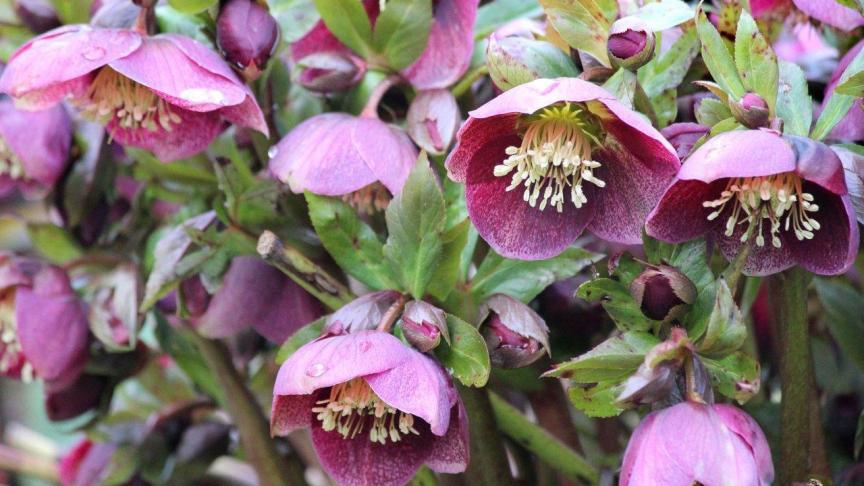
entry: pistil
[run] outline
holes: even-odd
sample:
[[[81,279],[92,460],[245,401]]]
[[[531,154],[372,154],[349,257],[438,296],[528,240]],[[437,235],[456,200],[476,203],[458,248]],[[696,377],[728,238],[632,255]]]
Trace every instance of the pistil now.
[[[108,67],[104,67],[98,73],[83,98],[77,101],[86,115],[103,123],[116,119],[120,127],[128,129],[137,129],[142,127],[150,131],[164,130],[170,132],[174,125],[180,124],[182,120],[172,109],[171,105],[146,87],[120,74]]]

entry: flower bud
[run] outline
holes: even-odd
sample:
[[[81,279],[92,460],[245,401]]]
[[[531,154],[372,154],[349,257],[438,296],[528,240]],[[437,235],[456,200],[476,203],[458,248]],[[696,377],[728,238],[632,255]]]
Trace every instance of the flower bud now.
[[[438,346],[443,335],[445,341],[449,342],[449,335],[445,316],[442,310],[424,301],[411,301],[406,304],[402,317],[401,328],[406,339],[419,351],[426,352]]]
[[[278,25],[265,6],[253,0],[227,0],[222,6],[217,21],[217,42],[229,63],[241,70],[245,78],[250,81],[258,78],[265,67],[276,46],[279,36],[279,30]]]
[[[61,25],[57,15],[56,11],[48,0],[15,0],[15,10],[22,23],[29,29],[37,34],[45,32]]]
[[[322,52],[309,55],[296,63],[301,70],[299,78],[299,83],[308,90],[325,94],[347,90],[358,84],[365,74],[366,70],[365,63],[360,59],[348,53],[332,52]]]
[[[633,17],[625,17],[613,23],[607,43],[607,50],[611,61],[613,65],[633,71],[646,64],[653,58],[655,46],[655,37],[649,26],[643,20]]]
[[[749,128],[754,129],[768,126],[769,118],[769,109],[764,99],[756,93],[747,93],[738,102],[730,101],[730,109],[736,119],[743,125]]]
[[[486,341],[492,365],[503,368],[518,368],[530,365],[545,352],[549,353],[548,329],[542,318],[528,306],[513,298],[502,294],[495,294],[481,308],[481,322],[480,331]]]
[[[643,313],[651,319],[669,322],[681,317],[695,300],[696,296],[696,289],[692,282],[682,273],[675,268],[667,265],[659,265],[645,269],[630,285],[630,291]]]
[[[407,114],[407,132],[417,145],[431,154],[443,154],[450,145],[461,120],[459,109],[456,100],[450,91],[445,89],[422,91],[413,99]]]
[[[109,377],[83,374],[71,384],[65,387],[57,389],[49,384],[46,387],[45,408],[47,417],[53,421],[63,421],[79,416],[87,412],[98,408],[102,400],[103,395],[109,386]]]
[[[494,35],[489,40],[486,53],[490,76],[497,87],[503,90],[541,78],[574,77],[579,76],[579,71],[568,55],[552,43],[521,37],[501,37]]]

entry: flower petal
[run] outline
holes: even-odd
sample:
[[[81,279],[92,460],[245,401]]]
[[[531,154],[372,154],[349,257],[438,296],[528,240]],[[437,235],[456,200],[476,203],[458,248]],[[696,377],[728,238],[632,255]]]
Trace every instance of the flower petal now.
[[[853,9],[841,4],[835,0],[793,0],[798,9],[815,19],[844,31],[848,32],[864,24],[864,17],[859,13]]]
[[[766,276],[780,272],[795,265],[795,261],[790,248],[789,239],[795,239],[794,235],[784,232],[780,234],[781,242],[781,248],[776,248],[772,245],[771,238],[766,236],[769,229],[765,227],[762,235],[766,237],[764,246],[758,246],[755,242],[755,233],[750,241],[742,243],[740,239],[747,230],[748,224],[737,224],[731,237],[725,236],[725,224],[732,208],[726,208],[715,221],[715,226],[710,236],[717,244],[721,252],[728,261],[732,261],[743,249],[745,244],[749,245],[747,259],[743,268],[743,274],[750,276]]]
[[[462,126],[457,134],[457,143],[447,159],[445,165],[450,179],[457,182],[465,182],[469,166],[474,157],[491,141],[509,134],[516,135],[516,126],[519,116],[514,115],[498,116],[487,118],[469,118]],[[505,158],[502,150],[500,160]]]
[[[162,162],[168,162],[192,156],[207,148],[211,141],[223,130],[224,124],[217,113],[202,113],[185,110],[179,107],[173,107],[171,111],[181,118],[181,123],[173,125],[171,131],[166,131],[160,127],[153,131],[143,127],[132,129],[123,128],[119,126],[116,118],[111,121],[106,128],[115,141],[123,145],[128,145],[149,150]]]
[[[716,199],[727,183],[723,179],[710,184],[699,181],[678,180],[668,188],[656,206],[648,216],[645,228],[647,234],[653,238],[672,243],[679,243],[697,238],[704,235],[716,225],[714,221],[708,221],[707,217],[711,211],[702,206],[702,202]]]
[[[285,436],[297,429],[308,427],[312,424],[313,414],[312,409],[315,405],[316,397],[313,395],[274,395],[272,405],[270,423],[271,436]]]
[[[563,101],[582,102],[594,100],[617,103],[612,94],[595,84],[575,78],[558,78],[554,79],[540,79],[519,85],[503,93],[477,109],[469,113],[470,118],[489,118],[495,116],[514,113],[531,114],[543,108]]]
[[[28,112],[15,109],[11,100],[3,98],[0,102],[0,137],[21,162],[25,178],[36,182],[46,188],[52,187],[62,174],[67,164],[72,135],[71,121],[63,106],[55,106],[44,111]]]
[[[791,144],[797,160],[797,172],[804,179],[814,183],[836,194],[842,195],[848,193],[842,162],[838,155],[827,145],[805,137],[791,136],[786,136],[787,142]]]
[[[848,195],[838,196],[812,184],[806,184],[804,190],[812,194],[820,209],[813,216],[821,225],[819,230],[813,232],[815,236],[810,240],[798,240],[791,231],[784,234],[783,244],[788,245],[792,256],[797,263],[808,271],[821,275],[836,275],[844,273],[853,263],[857,254],[859,242],[859,229]]]
[[[413,351],[392,335],[377,331],[361,331],[354,333],[320,338],[301,347],[280,367],[274,388],[274,395],[303,395],[310,394],[318,389],[346,382],[352,379],[386,371],[397,366],[412,357]]]
[[[693,152],[682,167],[678,174],[678,179],[710,182],[724,178],[764,176],[786,172],[796,171],[796,158],[790,144],[777,133],[769,130],[737,130],[716,135]]]
[[[727,404],[718,404],[713,406],[714,410],[726,426],[740,437],[750,448],[755,459],[757,467],[760,473],[761,485],[770,485],[774,477],[774,470],[771,453],[766,437],[758,424],[754,419],[737,407]]]
[[[457,396],[457,405],[451,409],[450,425],[445,435],[434,440],[430,457],[425,463],[435,472],[453,474],[464,472],[470,460],[469,434],[467,412]]]
[[[381,183],[394,195],[399,194],[403,186],[416,162],[418,153],[410,139],[404,131],[374,118],[366,118],[362,117],[355,120],[352,126],[351,141],[358,155]]]
[[[847,141],[856,141],[864,139],[864,105],[862,105],[862,101],[859,99],[854,101],[852,106],[844,117],[831,131],[828,138],[832,140]],[[828,84],[825,89],[822,107],[823,109],[830,100],[838,83],[842,75],[852,61],[864,47],[864,40],[860,41],[843,56],[833,72]]]

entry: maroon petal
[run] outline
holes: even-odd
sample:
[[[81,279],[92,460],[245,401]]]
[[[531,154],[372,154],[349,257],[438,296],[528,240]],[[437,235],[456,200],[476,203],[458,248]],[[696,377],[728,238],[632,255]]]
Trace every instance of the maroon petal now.
[[[461,401],[457,399],[457,405],[451,409],[450,426],[445,435],[434,440],[430,457],[426,460],[426,465],[436,472],[452,474],[464,472],[470,460],[469,434],[467,413]]]
[[[439,0],[434,7],[435,16],[433,20],[426,49],[414,63],[402,72],[415,88],[422,90],[444,88],[456,82],[466,71],[470,63],[474,46],[473,31],[479,0]]]
[[[26,179],[36,182],[44,188],[51,188],[62,174],[67,164],[72,134],[71,122],[63,106],[55,106],[46,110],[34,112],[27,112],[15,109],[11,100],[3,98],[0,102],[0,137],[17,157],[21,161]]]
[[[761,129],[759,130],[737,130],[723,133],[712,138],[693,152],[682,167],[678,174],[678,179],[710,182],[723,178],[754,177],[796,171],[796,157],[789,143],[782,138],[777,132]]]
[[[274,395],[271,412],[270,427],[272,436],[284,436],[298,429],[308,427],[312,424],[312,420],[313,416],[312,409],[315,405],[316,399],[314,395]]]
[[[121,144],[150,150],[161,161],[168,162],[192,156],[205,149],[210,143],[223,130],[223,122],[217,113],[202,113],[186,110],[175,106],[170,109],[181,118],[181,123],[172,126],[171,131],[166,131],[160,127],[153,131],[143,127],[129,129],[120,127],[114,118],[106,128],[116,142]]]
[[[765,276],[777,273],[792,267],[795,263],[789,241],[795,238],[793,233],[789,239],[784,231],[781,235],[782,247],[776,248],[772,245],[769,237],[766,237],[765,245],[760,247],[755,242],[755,233],[750,241],[743,243],[739,240],[748,228],[746,223],[737,225],[735,231],[731,237],[725,236],[725,223],[731,210],[727,208],[715,221],[715,226],[711,236],[716,242],[721,252],[727,260],[732,261],[742,250],[745,244],[749,246],[747,258],[743,268],[743,274],[750,276]],[[763,230],[763,236],[768,231],[766,226]]]
[[[645,229],[647,234],[653,238],[672,243],[679,243],[697,238],[704,235],[715,226],[715,222],[706,220],[711,211],[702,206],[702,202],[716,199],[718,194],[725,188],[726,181],[722,180],[709,184],[698,181],[679,180],[673,183],[664,194],[657,205],[648,216]]]
[[[518,119],[518,115],[513,114],[506,116],[498,116],[487,118],[469,118],[462,126],[457,134],[457,143],[453,150],[448,157],[445,164],[450,179],[457,182],[466,182],[468,169],[473,159],[487,144],[496,139],[510,135],[516,136],[516,126]],[[503,151],[499,161],[505,158]]]
[[[574,242],[591,220],[595,209],[594,199],[596,191],[586,186],[585,194],[589,202],[578,210],[570,203],[565,203],[562,212],[549,207],[542,211],[532,207],[523,200],[523,190],[521,186],[511,191],[505,191],[510,182],[510,177],[496,177],[493,173],[493,167],[504,158],[505,148],[511,145],[519,145],[520,139],[514,134],[500,137],[488,143],[474,153],[466,175],[466,197],[469,216],[484,240],[498,253],[506,257],[530,260],[545,259],[559,254]]]
[[[806,184],[804,190],[812,194],[820,210],[814,214],[821,226],[819,230],[813,232],[815,237],[811,240],[798,240],[791,231],[784,233],[783,245],[788,247],[793,258],[800,266],[813,273],[823,275],[836,275],[844,273],[854,262],[859,247],[859,231],[856,219],[848,196],[838,196],[813,184]]]
[[[320,427],[320,422],[314,421],[312,428],[312,440],[319,459],[325,471],[341,486],[401,486],[407,483],[431,454],[431,441],[433,436],[423,424],[414,423],[421,435],[404,435],[400,441],[381,444],[370,441],[367,433],[360,433],[353,438],[345,439],[335,431],[327,432]]]

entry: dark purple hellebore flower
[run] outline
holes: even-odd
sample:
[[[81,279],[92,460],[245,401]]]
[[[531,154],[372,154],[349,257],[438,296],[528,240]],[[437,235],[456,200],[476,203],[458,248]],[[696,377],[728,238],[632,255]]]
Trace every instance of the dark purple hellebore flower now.
[[[37,261],[0,253],[0,376],[19,377],[26,380],[38,377],[58,388],[62,388],[75,380],[82,370],[89,355],[89,328],[84,304],[78,299],[65,272],[58,268]]]
[[[684,402],[647,415],[632,435],[625,453],[618,486],[691,486],[696,483],[706,485],[727,485],[769,486],[774,478],[774,469],[767,441],[759,425],[743,411],[731,405],[707,405],[698,403]]]
[[[188,37],[175,34],[144,36],[129,29],[97,29],[84,25],[68,25],[48,32],[26,43],[13,54],[0,80],[0,92],[9,93],[20,107],[36,110],[53,106],[67,97],[87,115],[105,124],[113,139],[121,144],[147,149],[166,162],[190,156],[202,150],[223,130],[226,120],[268,134],[267,125],[251,91],[215,52]]]
[[[61,176],[67,166],[72,136],[71,122],[64,108],[60,105],[41,111],[33,112],[17,110],[9,98],[1,98],[0,103],[0,198],[17,188],[27,197],[40,197],[50,190]]]
[[[436,472],[455,473],[464,471],[469,457],[467,418],[455,389],[442,367],[430,358],[406,346],[391,334],[377,331],[361,331],[337,336],[328,335],[304,345],[281,366],[276,380],[270,431],[275,435],[285,435],[298,428],[311,427],[312,441],[324,469],[340,484],[348,486],[398,486],[407,483],[424,463]]]
[[[468,214],[483,238],[501,255],[521,259],[544,259],[561,253],[586,229],[608,241],[632,244],[640,243],[643,223],[680,166],[675,150],[653,127],[638,114],[623,105],[604,89],[578,78],[537,79],[512,88],[473,112],[457,134],[457,145],[446,162],[449,178],[465,183]]]
[[[841,161],[827,145],[800,137],[784,136],[770,130],[738,130],[717,135],[693,152],[648,219],[646,227],[647,234],[664,241],[676,243],[704,236],[716,242],[726,258],[732,260],[752,236],[744,271],[746,275],[763,276],[778,272],[798,264],[812,273],[827,275],[843,273],[851,264],[858,250],[859,232],[848,194]]]
[[[864,106],[861,99],[856,99],[847,113],[841,121],[833,128],[828,137],[829,139],[847,142],[864,140]],[[852,61],[864,47],[864,40],[860,41],[843,56],[832,75],[825,90],[825,95],[823,105],[823,109],[833,95],[834,91],[842,75]]]
[[[271,153],[269,168],[272,175],[283,183],[287,183],[293,192],[301,193],[307,190],[315,194],[329,196],[345,196],[357,206],[368,211],[385,208],[391,195],[399,194],[417,158],[417,151],[410,139],[403,131],[376,118],[363,116],[357,117],[342,113],[326,113],[309,118],[289,132],[275,147]]]

